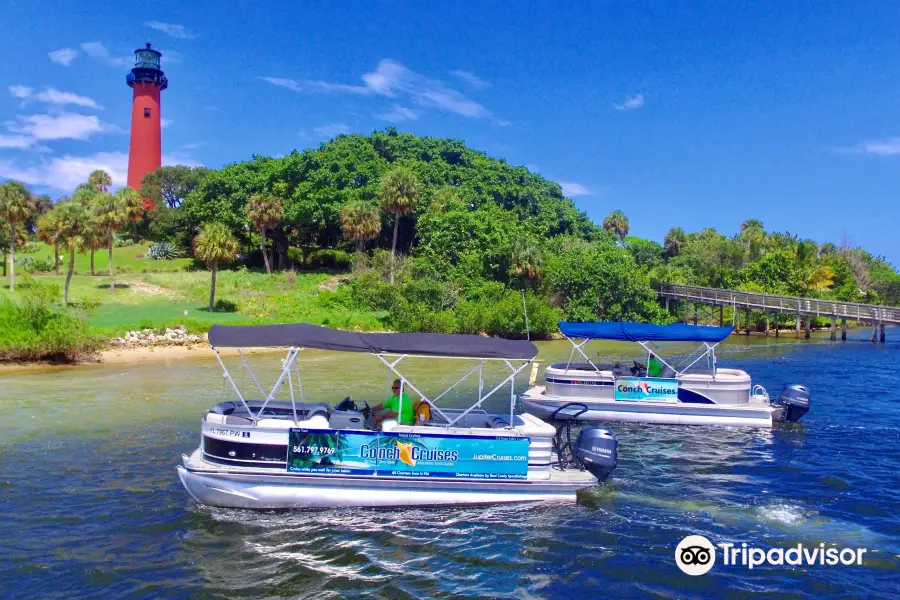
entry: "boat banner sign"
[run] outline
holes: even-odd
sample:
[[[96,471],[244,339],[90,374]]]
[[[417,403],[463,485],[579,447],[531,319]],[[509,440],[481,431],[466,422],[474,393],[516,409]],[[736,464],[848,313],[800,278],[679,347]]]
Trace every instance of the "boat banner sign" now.
[[[468,436],[347,430],[324,430],[290,429],[286,471],[302,473],[379,475],[384,476],[437,477],[504,480],[509,479],[527,479],[530,438],[514,436]]]
[[[662,402],[678,402],[678,383],[676,379],[622,377],[615,380],[615,400]]]

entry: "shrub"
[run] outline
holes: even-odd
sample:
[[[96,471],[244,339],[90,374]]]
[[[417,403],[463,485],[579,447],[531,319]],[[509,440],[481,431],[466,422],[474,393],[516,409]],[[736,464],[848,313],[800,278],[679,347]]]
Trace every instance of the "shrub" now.
[[[46,273],[54,270],[54,265],[52,261],[46,259],[42,259],[29,256],[24,256],[20,258],[17,256],[16,261],[26,273]]]
[[[324,249],[313,252],[309,257],[308,266],[313,269],[322,268],[344,271],[349,270],[353,263],[354,259],[354,255],[343,250],[331,249]]]
[[[103,339],[91,330],[84,318],[57,305],[61,296],[59,285],[32,281],[22,288],[22,304],[16,304],[9,300],[0,301],[0,361],[57,360],[73,361],[93,354],[103,346]]]
[[[352,280],[349,286],[356,308],[367,310],[390,310],[397,293],[397,288],[385,282],[377,272],[369,271]]]
[[[177,247],[169,241],[163,240],[151,245],[148,249],[146,255],[147,258],[153,260],[169,260],[178,258],[180,253]]]

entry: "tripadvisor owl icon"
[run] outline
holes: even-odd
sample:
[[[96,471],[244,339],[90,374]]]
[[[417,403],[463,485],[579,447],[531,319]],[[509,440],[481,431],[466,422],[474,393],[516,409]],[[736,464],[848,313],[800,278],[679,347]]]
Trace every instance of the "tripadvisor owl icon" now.
[[[698,576],[706,573],[715,565],[715,549],[712,543],[705,536],[695,535],[688,535],[676,546],[675,555],[676,563],[683,573],[693,576]]]

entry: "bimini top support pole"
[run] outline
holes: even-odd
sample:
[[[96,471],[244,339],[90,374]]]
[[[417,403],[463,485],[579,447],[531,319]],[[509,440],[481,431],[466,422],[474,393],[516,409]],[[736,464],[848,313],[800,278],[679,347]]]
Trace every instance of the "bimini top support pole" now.
[[[271,391],[267,396],[263,404],[260,408],[257,414],[253,419],[254,423],[258,422],[260,416],[268,404],[275,396],[286,375],[288,374],[293,363],[300,351],[300,348],[295,348],[291,347],[289,351],[280,375],[273,387]]]
[[[594,370],[599,372],[600,370],[586,354],[582,348],[590,342],[590,338],[583,339],[580,343],[576,343],[572,338],[565,336],[568,341],[572,344],[573,348],[572,352],[570,354],[569,363],[567,363],[566,371],[568,371],[575,351],[577,351],[594,369]]]
[[[239,389],[222,360],[216,347],[210,346],[214,354],[223,370],[223,375],[229,382],[233,388],[237,396],[249,414],[252,416],[250,409]]]
[[[470,412],[476,408],[480,408],[481,404],[509,381],[514,379],[516,375],[528,366],[531,362],[530,360],[526,360],[520,367],[516,368],[508,364],[513,372],[482,397],[480,397],[478,401],[460,414],[457,418],[449,422],[447,426],[451,426],[462,419]]]
[[[677,375],[680,371],[674,366],[668,362],[654,349],[647,342],[641,341],[637,343],[642,346],[648,353],[648,366],[649,364],[649,354],[653,354],[658,360],[673,370]]]

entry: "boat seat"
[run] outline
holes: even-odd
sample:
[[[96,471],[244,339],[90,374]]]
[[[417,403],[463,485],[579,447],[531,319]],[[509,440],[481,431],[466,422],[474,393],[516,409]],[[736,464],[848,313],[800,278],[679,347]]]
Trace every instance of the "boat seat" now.
[[[249,416],[244,404],[239,401],[228,401],[219,403],[210,408],[210,413],[228,416],[243,417]],[[272,418],[284,418],[293,419],[294,411],[290,401],[270,401],[266,406],[262,416]],[[321,402],[295,402],[297,416],[303,418],[309,415],[320,414],[328,415],[330,411],[329,405]],[[256,415],[265,402],[261,400],[247,400],[246,402],[253,414]]]
[[[329,429],[329,422],[327,416],[320,414],[314,414],[311,418],[295,423],[290,419],[278,418],[266,418],[260,419],[257,423],[257,427],[266,428],[270,428],[287,429],[296,427],[298,428],[321,429]]]
[[[556,369],[566,370],[568,365],[568,370],[576,370],[593,371],[597,370],[604,371],[610,371],[613,369],[613,365],[607,364],[596,364],[596,370],[594,365],[586,362],[573,362],[571,363],[562,362],[550,364],[550,367]]]

